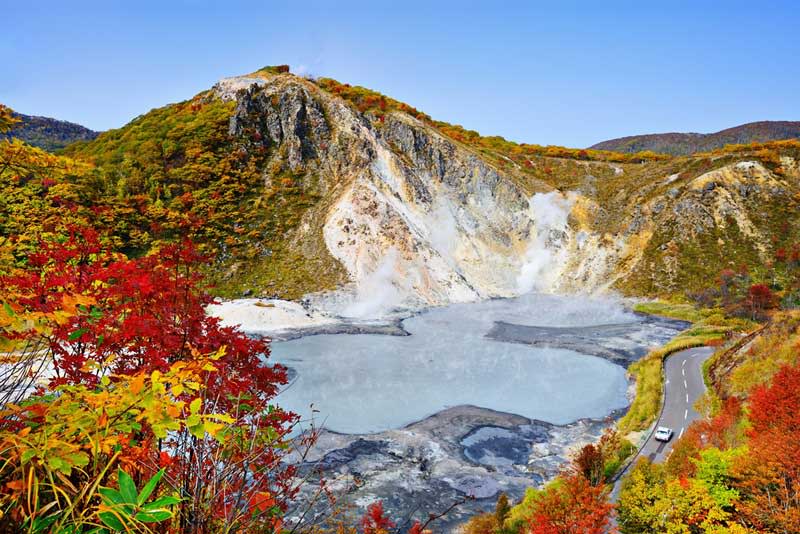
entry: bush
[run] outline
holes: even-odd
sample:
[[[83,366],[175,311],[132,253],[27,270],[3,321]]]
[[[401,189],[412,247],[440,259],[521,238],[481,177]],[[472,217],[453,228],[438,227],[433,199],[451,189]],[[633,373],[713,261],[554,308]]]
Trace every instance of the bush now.
[[[188,242],[162,247],[159,254],[132,260],[111,252],[92,228],[76,227],[69,233],[41,243],[12,274],[0,278],[0,344],[17,354],[16,348],[35,347],[24,359],[20,371],[41,386],[42,394],[5,406],[0,416],[0,449],[5,453],[0,469],[0,486],[10,489],[0,497],[0,527],[11,531],[47,518],[60,525],[90,521],[102,511],[92,496],[99,486],[116,484],[110,467],[120,466],[141,484],[164,467],[168,484],[163,491],[181,490],[181,502],[174,505],[173,529],[190,534],[229,529],[248,531],[277,528],[295,490],[295,468],[285,463],[288,436],[296,417],[271,403],[280,385],[286,383],[285,369],[263,363],[270,350],[266,342],[252,339],[206,315],[204,307],[211,299],[197,289],[196,264],[202,259]],[[52,375],[45,381],[43,369]]]

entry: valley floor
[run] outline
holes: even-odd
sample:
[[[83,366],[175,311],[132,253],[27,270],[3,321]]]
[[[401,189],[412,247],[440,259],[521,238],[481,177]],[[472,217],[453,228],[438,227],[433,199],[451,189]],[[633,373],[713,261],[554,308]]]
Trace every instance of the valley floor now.
[[[369,433],[342,433],[323,428],[311,456],[304,460],[303,471],[321,468],[332,489],[360,508],[380,499],[395,518],[407,518],[415,514],[442,511],[454,503],[469,498],[446,517],[439,527],[449,532],[479,512],[492,509],[500,492],[506,493],[512,500],[520,500],[528,487],[540,485],[555,477],[577,448],[595,441],[626,409],[615,410],[606,417],[584,418],[562,425],[471,405],[451,406],[403,427]],[[481,342],[532,356],[544,350],[565,351],[602,359],[626,367],[682,330],[689,323],[652,316],[633,315],[611,300],[594,306],[579,298],[560,310],[555,296],[531,296],[533,307],[496,313],[508,301],[486,301],[480,311],[470,312],[471,305],[464,305],[463,322],[474,314],[480,317],[480,325],[472,334],[485,340]],[[276,341],[310,336],[328,342],[307,349],[293,343],[273,343],[273,360],[293,366],[292,359],[306,360],[319,357],[317,348],[354,341],[329,334],[390,334],[409,335],[398,318],[380,321],[353,321],[289,302],[250,299],[216,304],[209,312],[221,317],[224,323],[239,323],[247,332],[269,336]],[[434,314],[415,315],[416,322],[432,322],[432,328],[448,329],[446,309],[438,308]],[[329,391],[314,404],[323,423],[343,424],[341,418],[324,419],[332,397]],[[414,383],[406,384],[408,398],[413,399],[427,392],[415,390]],[[320,371],[330,381],[336,381],[342,370]],[[346,365],[350,357],[336,357],[337,365]],[[413,354],[397,354],[413,365]],[[558,394],[549,397],[550,404],[558,404]],[[288,400],[279,394],[277,402],[283,406]],[[431,358],[453,356],[431,352]],[[381,384],[369,384],[367,394]],[[450,372],[465,371],[449,367]],[[353,370],[354,377],[362,370]]]

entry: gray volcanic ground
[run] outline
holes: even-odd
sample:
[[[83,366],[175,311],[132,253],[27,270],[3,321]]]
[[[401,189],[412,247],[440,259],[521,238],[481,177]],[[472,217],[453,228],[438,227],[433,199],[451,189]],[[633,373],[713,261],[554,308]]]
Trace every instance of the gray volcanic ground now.
[[[606,359],[626,368],[632,363],[647,354],[652,340],[666,334],[680,331],[687,327],[689,323],[652,316],[640,315],[641,320],[631,323],[614,324],[580,327],[548,327],[513,324],[498,320],[487,334],[488,338],[500,341],[524,344],[536,347],[562,348]]]
[[[278,403],[325,427],[305,469],[321,468],[334,489],[359,507],[380,499],[394,518],[425,518],[428,512],[439,512],[466,496],[474,498],[450,513],[437,527],[450,529],[478,510],[491,509],[500,490],[519,500],[527,487],[540,484],[555,475],[577,445],[596,440],[606,427],[628,407],[630,386],[624,369],[654,346],[663,345],[687,324],[630,313],[614,300],[531,294],[516,299],[496,300],[431,309],[401,321],[408,335],[352,334],[318,334],[273,344],[273,359],[292,368],[293,381],[277,398]]]

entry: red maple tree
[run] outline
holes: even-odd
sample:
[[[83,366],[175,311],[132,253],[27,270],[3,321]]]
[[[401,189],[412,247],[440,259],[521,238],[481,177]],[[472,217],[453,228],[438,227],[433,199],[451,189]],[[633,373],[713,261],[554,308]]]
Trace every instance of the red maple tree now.
[[[737,486],[742,496],[739,508],[750,524],[757,528],[773,532],[800,532],[800,442],[797,438],[800,431],[800,364],[783,368],[774,376],[770,385],[757,387],[751,394],[748,405],[751,427],[748,431],[748,454],[742,456],[737,469]]]
[[[610,532],[610,519],[614,506],[607,501],[604,486],[594,486],[580,474],[568,474],[558,484],[543,490],[534,503],[534,507],[529,534],[602,534]]]
[[[113,381],[122,376],[166,371],[173,363],[221,353],[204,377],[202,399],[183,393],[187,404],[198,401],[202,413],[226,413],[233,421],[225,423],[225,439],[199,438],[185,427],[159,440],[146,426],[132,430],[120,460],[137,481],[146,480],[161,467],[167,468],[167,479],[185,498],[179,506],[180,532],[199,533],[218,531],[220,524],[252,529],[276,527],[276,513],[286,510],[298,489],[293,479],[297,470],[286,462],[286,440],[297,417],[273,405],[273,397],[287,380],[285,368],[266,363],[270,348],[266,340],[250,338],[237,329],[225,327],[204,311],[211,298],[200,290],[201,279],[196,267],[203,259],[188,240],[163,246],[158,253],[132,259],[112,251],[101,234],[89,227],[71,227],[67,235],[40,242],[37,252],[29,255],[18,270],[0,279],[5,294],[13,294],[18,313],[67,311],[48,328],[45,341],[53,373],[49,387],[76,384],[100,387],[101,379]],[[36,331],[21,335],[39,336]]]

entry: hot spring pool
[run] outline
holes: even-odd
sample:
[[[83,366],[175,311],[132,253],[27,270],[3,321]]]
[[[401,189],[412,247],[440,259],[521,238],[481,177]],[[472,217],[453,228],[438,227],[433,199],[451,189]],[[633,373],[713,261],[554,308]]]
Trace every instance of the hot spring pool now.
[[[634,332],[634,342],[645,346],[662,344],[675,334],[674,330],[648,331],[642,323],[640,336],[637,325],[643,321],[615,301],[561,296],[531,294],[516,299],[496,300],[431,309],[405,320],[402,324],[411,336],[363,335],[344,334],[311,336],[272,344],[272,359],[296,371],[293,381],[278,395],[277,402],[307,419],[314,409],[315,424],[343,433],[365,434],[401,427],[452,406],[468,404],[560,424],[583,418],[600,418],[627,405],[626,393],[628,385],[623,368],[604,359],[561,348],[535,347],[492,340],[484,337],[496,320],[522,325],[572,328],[608,324],[629,324]]]

